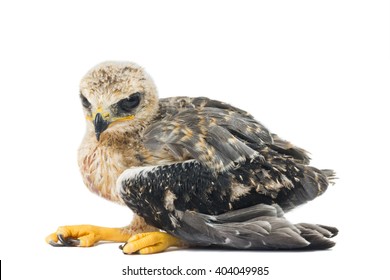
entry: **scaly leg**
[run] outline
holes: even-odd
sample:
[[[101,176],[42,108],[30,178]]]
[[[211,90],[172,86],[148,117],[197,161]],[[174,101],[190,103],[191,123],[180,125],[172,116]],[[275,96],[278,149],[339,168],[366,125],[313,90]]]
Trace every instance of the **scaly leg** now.
[[[137,252],[141,254],[151,254],[161,252],[165,250],[170,247],[181,247],[185,246],[184,242],[177,238],[167,233],[163,232],[147,232],[145,233],[140,233],[133,236],[129,238],[129,239],[124,245],[120,247],[125,254],[131,254]]]
[[[125,242],[132,236],[141,233],[155,231],[158,229],[146,224],[143,218],[136,215],[135,214],[132,222],[128,227],[122,228],[111,228],[88,225],[63,226],[58,228],[57,231],[46,237],[46,242],[53,246],[71,246],[90,247],[100,241]]]
[[[123,242],[127,241],[132,235],[124,228],[112,228],[102,227],[90,225],[76,225],[74,226],[65,226],[59,227],[55,233],[53,233],[46,237],[46,242],[54,246],[71,246],[90,247],[100,241],[104,241]]]

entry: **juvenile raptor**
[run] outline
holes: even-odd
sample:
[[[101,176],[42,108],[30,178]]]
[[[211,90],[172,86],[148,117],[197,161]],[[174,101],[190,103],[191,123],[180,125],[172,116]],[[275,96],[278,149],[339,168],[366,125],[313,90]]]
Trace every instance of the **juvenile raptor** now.
[[[334,246],[334,242],[329,239],[337,234],[337,228],[310,224],[292,224],[284,218],[284,213],[322,194],[334,177],[333,171],[319,169],[309,166],[309,158],[306,152],[273,134],[247,112],[222,102],[202,97],[194,98],[186,97],[158,98],[156,88],[150,76],[137,64],[126,62],[105,62],[94,67],[85,75],[80,84],[80,96],[87,124],[87,130],[78,153],[78,162],[85,185],[93,192],[107,199],[130,207],[135,213],[132,223],[125,228],[108,228],[89,225],[63,226],[46,238],[47,242],[55,246],[91,246],[100,241],[113,241],[126,243],[120,248],[127,254],[137,252],[144,254],[160,252],[171,246],[212,246],[245,249],[325,249]]]

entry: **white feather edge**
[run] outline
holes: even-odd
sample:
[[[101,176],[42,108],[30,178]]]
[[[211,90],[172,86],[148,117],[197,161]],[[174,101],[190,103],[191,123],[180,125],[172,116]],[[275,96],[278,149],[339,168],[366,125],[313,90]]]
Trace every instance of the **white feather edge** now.
[[[116,182],[116,190],[119,195],[122,191],[123,181],[130,179],[132,179],[138,176],[146,176],[147,173],[152,172],[154,171],[152,170],[162,166],[171,165],[179,163],[181,162],[177,162],[175,163],[159,165],[155,165],[145,166],[134,167],[127,169],[121,173]],[[195,160],[188,160],[180,163],[184,164],[182,165],[192,162],[197,161]]]

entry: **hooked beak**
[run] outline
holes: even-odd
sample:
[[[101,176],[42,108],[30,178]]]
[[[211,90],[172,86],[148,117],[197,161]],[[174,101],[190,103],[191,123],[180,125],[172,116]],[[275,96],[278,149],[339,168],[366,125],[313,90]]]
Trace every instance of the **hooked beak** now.
[[[95,134],[98,142],[100,139],[100,137],[101,133],[107,129],[110,123],[110,122],[104,119],[100,113],[97,113],[93,122],[94,124],[95,130]]]

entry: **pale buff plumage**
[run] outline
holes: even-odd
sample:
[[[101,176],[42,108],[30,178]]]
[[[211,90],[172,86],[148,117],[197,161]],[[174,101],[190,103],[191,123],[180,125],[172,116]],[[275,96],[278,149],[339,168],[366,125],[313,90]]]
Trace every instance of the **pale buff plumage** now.
[[[89,119],[93,117],[85,109],[85,116],[87,120],[87,130],[78,152],[78,161],[83,180],[89,190],[108,200],[121,204],[124,204],[116,190],[116,181],[122,172],[131,167],[147,164],[158,164],[160,159],[152,157],[139,139],[144,128],[150,123],[158,108],[158,99],[155,85],[152,80],[142,68],[133,63],[105,62],[93,68],[85,75],[80,84],[80,91],[90,102],[92,106],[92,112],[97,111],[109,112],[109,105],[113,104],[135,92],[142,92],[146,94],[140,109],[135,115],[134,119],[129,122],[114,122],[102,135],[99,142],[96,138],[93,124]],[[127,229],[134,233],[154,230],[154,228],[145,224],[142,218],[135,215],[134,219]]]
[[[83,180],[88,189],[104,198],[117,203],[124,204],[116,190],[116,182],[121,173],[131,167],[166,163],[174,160],[173,156],[163,151],[152,154],[140,140],[145,129],[152,121],[158,112],[159,102],[155,86],[152,80],[144,70],[134,63],[124,62],[104,62],[91,69],[82,79],[80,85],[80,95],[88,105],[84,110],[87,126],[86,132],[78,152],[78,161]],[[46,242],[54,246],[76,246],[89,247],[100,241],[126,242],[122,249],[124,253],[129,254],[136,252],[146,254],[160,252],[171,246],[183,246],[184,242],[145,223],[144,219],[135,214],[129,226],[122,228],[111,228],[88,225],[62,226],[55,232],[46,237]],[[112,105],[123,99],[127,98],[134,93],[142,93],[142,99],[140,103],[132,114],[123,116],[113,111]],[[97,116],[110,122],[98,138],[95,129]]]

